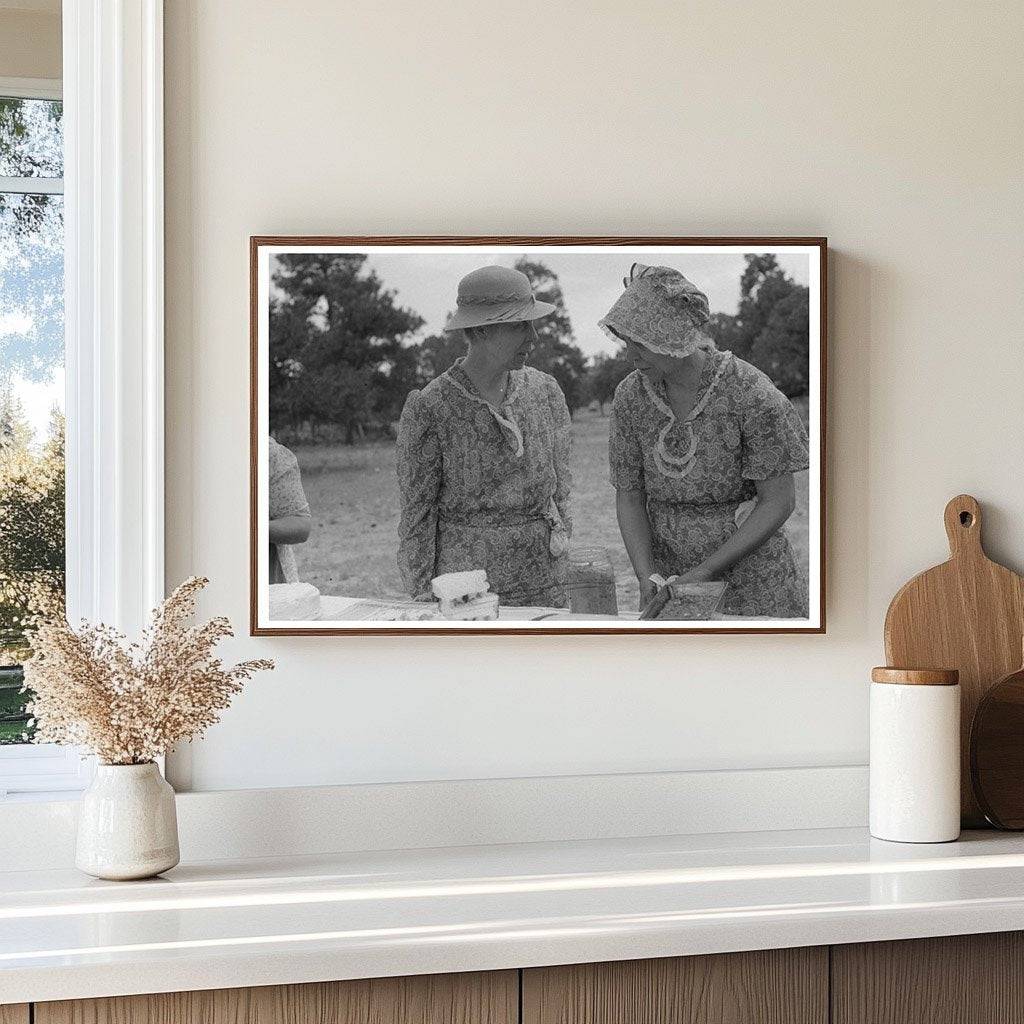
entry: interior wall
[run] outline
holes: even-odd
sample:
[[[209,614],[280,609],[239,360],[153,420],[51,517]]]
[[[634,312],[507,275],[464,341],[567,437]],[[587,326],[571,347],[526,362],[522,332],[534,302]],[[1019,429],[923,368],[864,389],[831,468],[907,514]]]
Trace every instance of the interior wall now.
[[[1019,383],[1024,375],[1024,305],[1020,297],[1024,131],[1024,9],[1019,3],[911,2],[619,2],[486,4],[312,0],[299,6],[266,0],[167,1],[167,544],[169,585],[196,571],[213,579],[203,610],[227,613],[240,629],[229,655],[274,657],[278,671],[251,684],[223,721],[191,754],[195,789],[474,777],[864,763],[868,672],[882,660],[881,629],[888,598],[911,574],[947,556],[941,512],[948,497],[965,490],[982,500],[989,553],[1019,569],[1024,567],[1024,433]],[[273,233],[826,235],[830,238],[828,461],[828,633],[824,636],[251,639],[247,635],[248,540],[247,239]]]
[[[60,79],[62,75],[61,18],[59,1],[54,0],[51,10],[26,10],[0,3],[0,78],[31,78]]]

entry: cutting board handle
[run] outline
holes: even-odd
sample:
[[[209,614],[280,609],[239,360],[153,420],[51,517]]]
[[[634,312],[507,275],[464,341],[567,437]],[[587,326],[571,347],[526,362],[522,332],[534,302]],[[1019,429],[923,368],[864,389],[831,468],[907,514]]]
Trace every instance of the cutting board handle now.
[[[944,514],[945,527],[952,557],[984,557],[981,535],[981,507],[973,496],[962,494],[951,499],[946,506]]]

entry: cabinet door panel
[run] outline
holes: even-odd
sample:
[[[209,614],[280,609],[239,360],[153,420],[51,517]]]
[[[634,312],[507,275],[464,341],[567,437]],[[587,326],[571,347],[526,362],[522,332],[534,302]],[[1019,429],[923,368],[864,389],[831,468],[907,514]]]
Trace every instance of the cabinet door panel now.
[[[35,1024],[517,1024],[518,982],[516,971],[505,971],[282,986],[164,994],[36,1004]]]
[[[1020,933],[996,933],[988,934],[833,946],[832,951],[832,999],[834,1024],[1024,1024],[1024,935]]]
[[[826,947],[816,947],[533,969],[523,971],[523,1024],[753,1024],[825,1024],[828,1018],[828,964]]]
[[[0,1006],[0,1024],[28,1024],[30,1019],[29,1014],[29,1009],[27,1004],[4,1004]]]

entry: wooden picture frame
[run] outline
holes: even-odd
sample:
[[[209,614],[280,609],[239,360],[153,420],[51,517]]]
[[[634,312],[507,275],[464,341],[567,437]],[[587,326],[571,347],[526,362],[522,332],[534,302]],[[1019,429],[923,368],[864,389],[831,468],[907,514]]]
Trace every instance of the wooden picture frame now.
[[[746,236],[742,237],[496,236],[265,236],[250,237],[250,633],[255,636],[433,635],[692,634],[825,633],[826,624],[827,240],[823,237]],[[328,252],[383,257],[393,254],[457,255],[485,253],[496,260],[520,252],[552,258],[562,255],[622,255],[623,270],[628,270],[634,256],[656,264],[658,255],[682,258],[766,254],[807,257],[808,346],[807,395],[808,466],[807,617],[778,620],[759,617],[644,621],[635,618],[609,619],[599,616],[546,618],[527,621],[465,622],[437,621],[402,622],[354,619],[304,620],[295,622],[271,618],[262,590],[269,590],[268,519],[266,458],[269,430],[270,261],[284,254]],[[455,280],[450,281],[450,306],[455,306]],[[616,515],[613,503],[607,514]]]

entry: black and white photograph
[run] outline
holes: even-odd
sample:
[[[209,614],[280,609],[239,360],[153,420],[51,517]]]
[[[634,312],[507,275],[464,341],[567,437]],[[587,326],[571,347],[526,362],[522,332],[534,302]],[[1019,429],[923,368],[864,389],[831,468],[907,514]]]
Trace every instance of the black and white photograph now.
[[[252,630],[253,634],[377,632],[823,632],[824,239],[362,239],[252,238]]]

